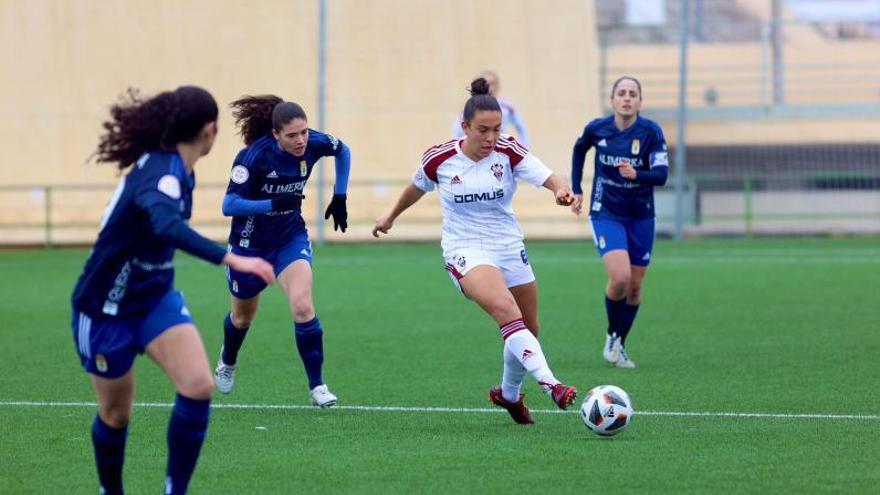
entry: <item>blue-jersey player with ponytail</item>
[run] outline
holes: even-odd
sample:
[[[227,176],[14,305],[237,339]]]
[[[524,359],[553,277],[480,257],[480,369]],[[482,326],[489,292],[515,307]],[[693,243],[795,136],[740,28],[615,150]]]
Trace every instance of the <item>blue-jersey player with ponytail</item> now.
[[[223,214],[233,218],[228,247],[231,253],[263,257],[272,264],[280,285],[290,303],[296,345],[306,371],[311,403],[324,409],[336,405],[337,398],[323,381],[323,330],[314,308],[312,297],[312,250],[301,209],[304,188],[317,161],[326,156],[334,156],[336,177],[333,198],[325,214],[325,219],[333,218],[334,228],[345,232],[347,225],[347,188],[350,169],[350,149],[333,136],[309,128],[304,110],[297,103],[287,102],[274,95],[244,96],[232,103],[233,113],[246,146],[235,158],[223,207]],[[239,352],[258,308],[260,294],[267,284],[248,274],[229,269],[228,284],[233,305],[224,322],[224,342],[215,372],[216,386],[223,393],[230,393],[233,388]]]
[[[589,214],[596,246],[603,260],[609,278],[604,294],[608,325],[603,357],[617,367],[634,368],[635,364],[629,357],[625,344],[641,303],[641,288],[651,257],[655,232],[654,187],[664,185],[668,175],[668,152],[663,132],[656,123],[639,115],[642,101],[641,83],[633,77],[623,76],[613,84],[611,96],[613,115],[590,122],[574,145],[571,174],[575,199],[571,209],[577,215],[583,210],[583,194],[581,183],[586,152],[595,147],[595,166]]]
[[[181,249],[200,258],[252,276],[268,284],[274,280],[271,266],[264,260],[227,253],[224,247],[199,235],[186,224],[191,215],[195,163],[210,151],[217,133],[218,108],[212,95],[200,87],[185,86],[144,99],[131,89],[127,99],[111,107],[111,118],[102,124],[107,133],[101,137],[96,155],[98,163],[116,163],[121,171],[127,171],[105,211],[98,238],[74,289],[72,323],[74,344],[84,369],[88,372],[97,395],[98,409],[91,431],[101,495],[123,494],[123,466],[135,386],[133,363],[137,355],[145,352],[168,376],[177,392],[167,431],[168,454],[164,494],[185,494],[206,434],[213,383],[205,348],[181,293],[174,289],[174,250]]]

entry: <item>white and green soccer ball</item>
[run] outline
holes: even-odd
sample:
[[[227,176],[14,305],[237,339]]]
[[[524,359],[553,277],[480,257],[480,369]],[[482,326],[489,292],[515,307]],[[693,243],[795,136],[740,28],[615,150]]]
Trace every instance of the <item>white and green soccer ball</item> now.
[[[581,418],[588,429],[599,436],[614,436],[626,429],[633,415],[632,403],[628,394],[619,387],[612,385],[600,385],[589,391],[581,406]]]

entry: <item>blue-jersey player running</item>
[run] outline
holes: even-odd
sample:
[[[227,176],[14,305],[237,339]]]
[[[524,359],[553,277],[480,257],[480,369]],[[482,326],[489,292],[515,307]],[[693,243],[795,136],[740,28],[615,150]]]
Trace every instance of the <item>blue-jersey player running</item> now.
[[[220,245],[204,238],[186,225],[192,210],[195,162],[210,151],[216,137],[218,109],[214,98],[202,88],[186,86],[143,100],[131,89],[126,100],[111,107],[111,118],[103,124],[106,134],[101,137],[96,155],[98,162],[117,162],[120,171],[131,168],[120,183],[106,209],[96,244],[77,282],[72,298],[73,339],[82,364],[91,377],[98,399],[98,412],[91,429],[101,494],[123,494],[122,474],[127,431],[135,389],[133,362],[137,354],[146,352],[164,371],[178,390],[167,431],[168,451],[165,494],[185,494],[206,433],[213,382],[206,353],[182,294],[173,288],[175,248],[217,264],[223,263],[237,271],[250,273],[270,284],[274,278],[270,264],[263,260],[229,253]]]
[[[576,199],[571,210],[576,214],[582,213],[583,197],[581,183],[586,152],[595,147],[595,167],[589,214],[596,246],[603,259],[608,278],[605,294],[605,303],[608,320],[607,336],[602,355],[606,360],[622,368],[634,368],[635,364],[628,356],[625,346],[627,336],[632,326],[641,302],[641,288],[650,261],[654,238],[655,220],[653,187],[665,185],[668,174],[668,153],[663,132],[657,123],[639,116],[642,100],[641,85],[637,79],[627,76],[617,79],[612,88],[611,99],[614,115],[589,122],[574,145],[571,176]]]
[[[233,218],[229,241],[229,252],[263,257],[272,264],[280,285],[289,301],[293,319],[295,341],[308,378],[311,404],[324,408],[334,406],[338,400],[322,379],[323,351],[323,331],[312,302],[312,249],[301,211],[304,188],[317,161],[326,156],[335,156],[336,179],[333,198],[325,213],[325,219],[333,217],[334,229],[347,230],[346,194],[350,167],[350,151],[346,145],[331,135],[309,129],[305,112],[298,104],[284,101],[275,95],[244,96],[231,104],[246,147],[239,152],[233,163],[229,185],[223,203],[223,214]],[[227,279],[233,307],[224,322],[224,342],[215,372],[217,388],[224,394],[232,391],[239,350],[257,311],[260,293],[266,286],[263,280],[230,268]]]

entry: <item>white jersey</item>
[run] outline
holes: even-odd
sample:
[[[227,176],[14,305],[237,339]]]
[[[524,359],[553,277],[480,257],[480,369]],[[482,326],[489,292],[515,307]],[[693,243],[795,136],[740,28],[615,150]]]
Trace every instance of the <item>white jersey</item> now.
[[[473,249],[493,251],[522,249],[523,234],[512,210],[512,200],[517,187],[517,178],[539,187],[553,174],[551,170],[510,136],[502,135],[493,151],[487,157],[475,162],[462,153],[459,140],[452,140],[429,149],[424,153],[420,166],[413,179],[414,185],[427,193],[437,188],[443,209],[442,246],[445,258],[462,249]]]

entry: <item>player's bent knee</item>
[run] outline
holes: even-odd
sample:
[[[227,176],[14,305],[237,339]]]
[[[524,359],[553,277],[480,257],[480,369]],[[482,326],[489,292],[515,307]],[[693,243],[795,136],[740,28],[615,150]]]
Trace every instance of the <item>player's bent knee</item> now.
[[[251,324],[256,313],[243,313],[245,312],[237,313],[233,312],[231,315],[231,321],[235,327],[241,329],[249,327]]]
[[[315,314],[314,307],[310,302],[308,303],[303,302],[301,303],[294,303],[291,308],[295,321],[307,321],[313,318]]]
[[[114,407],[102,407],[99,411],[99,415],[104,423],[110,427],[116,429],[121,429],[129,424],[131,413],[131,407],[127,406]]]
[[[210,398],[213,392],[214,386],[214,379],[210,372],[206,370],[206,372],[194,374],[179,384],[178,391],[182,396],[198,400],[206,400]]]
[[[620,277],[612,277],[609,283],[609,287],[610,291],[614,294],[624,295],[627,293],[629,284],[629,276],[622,276]]]

